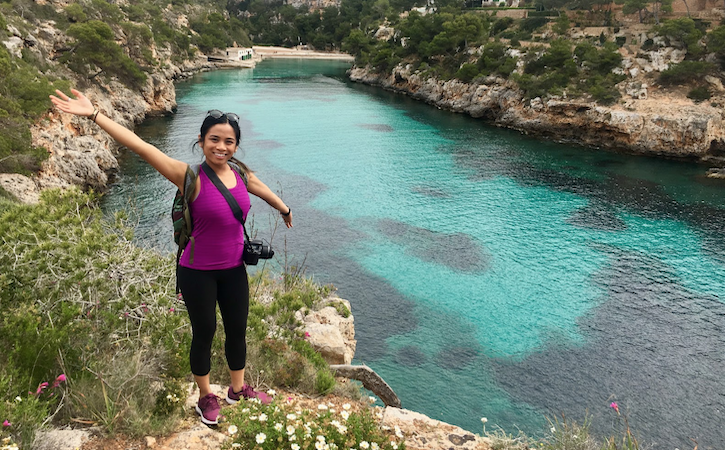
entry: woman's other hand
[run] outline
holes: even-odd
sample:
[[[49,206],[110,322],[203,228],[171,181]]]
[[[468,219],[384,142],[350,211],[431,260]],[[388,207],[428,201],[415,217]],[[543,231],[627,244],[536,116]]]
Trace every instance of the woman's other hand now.
[[[291,228],[293,227],[292,220],[292,216],[291,209],[288,215],[281,214],[287,228]]]
[[[85,116],[89,117],[93,114],[95,109],[91,101],[80,92],[71,88],[71,92],[75,98],[73,100],[60,90],[55,90],[58,96],[50,95],[50,100],[60,111],[80,116]]]

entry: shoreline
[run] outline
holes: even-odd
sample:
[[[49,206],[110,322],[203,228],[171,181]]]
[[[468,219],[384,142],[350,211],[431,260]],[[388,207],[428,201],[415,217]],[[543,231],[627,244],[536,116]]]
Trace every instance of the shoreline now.
[[[274,59],[323,59],[338,60],[354,62],[354,57],[348,54],[339,52],[323,52],[296,48],[298,47],[290,48],[269,46],[252,46],[253,52],[263,59],[267,58]]]

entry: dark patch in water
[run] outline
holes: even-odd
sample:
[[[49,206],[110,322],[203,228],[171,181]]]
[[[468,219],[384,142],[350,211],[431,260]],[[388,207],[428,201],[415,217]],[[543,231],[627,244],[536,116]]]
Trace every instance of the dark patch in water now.
[[[572,419],[582,421],[586,414],[591,414],[593,430],[602,436],[611,434],[610,422],[617,419],[608,404],[616,399],[635,433],[654,448],[689,448],[693,445],[689,438],[697,439],[700,449],[721,449],[725,443],[725,428],[721,425],[725,405],[725,379],[722,375],[725,364],[725,305],[717,297],[698,294],[682,286],[676,272],[657,258],[598,244],[597,249],[610,255],[610,265],[596,275],[593,281],[604,290],[603,303],[591,314],[580,321],[580,330],[587,337],[588,346],[568,348],[562,345],[550,345],[518,362],[497,361],[494,365],[497,381],[515,398],[539,407],[554,416],[564,412]],[[572,386],[577,386],[576,396],[571,393]]]
[[[270,150],[280,148],[285,146],[281,143],[273,140],[253,140],[255,141],[250,141],[244,144],[260,149],[266,150]]]
[[[393,132],[394,130],[392,126],[385,124],[357,124],[358,127],[374,131],[383,132]]]
[[[468,235],[460,233],[452,234],[437,233],[423,228],[411,226],[401,222],[386,219],[378,221],[378,229],[397,244],[405,247],[406,252],[423,260],[446,266],[452,269],[467,272],[483,272],[489,267],[490,257],[475,240]]]
[[[397,353],[397,362],[405,366],[410,367],[414,367],[419,366],[425,363],[427,358],[423,352],[418,347],[414,346],[406,346],[399,349]]]
[[[597,229],[607,231],[624,231],[627,227],[625,222],[612,211],[603,206],[590,203],[588,206],[576,210],[569,218],[567,222],[575,226],[584,228]]]
[[[436,356],[436,364],[443,369],[452,370],[460,370],[471,364],[478,357],[478,350],[470,347],[448,347],[441,350]]]
[[[426,185],[421,185],[415,186],[411,189],[412,192],[434,198],[451,198],[450,194],[440,190],[432,188]]]

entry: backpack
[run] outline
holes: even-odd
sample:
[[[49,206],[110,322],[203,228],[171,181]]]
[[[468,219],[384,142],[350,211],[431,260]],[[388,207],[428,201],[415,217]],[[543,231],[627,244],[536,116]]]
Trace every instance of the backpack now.
[[[194,239],[191,235],[193,230],[193,222],[189,208],[189,204],[194,191],[194,187],[200,171],[200,164],[196,164],[187,166],[184,182],[184,188],[183,193],[178,188],[173,201],[171,215],[173,223],[173,235],[175,243],[178,244],[176,263],[178,269],[180,258],[183,251],[188,247],[190,254],[190,263],[193,263],[194,251]],[[239,174],[245,185],[248,186],[248,175],[249,169],[244,163],[232,157],[228,162],[230,168]],[[177,295],[179,291],[178,282],[177,284]]]

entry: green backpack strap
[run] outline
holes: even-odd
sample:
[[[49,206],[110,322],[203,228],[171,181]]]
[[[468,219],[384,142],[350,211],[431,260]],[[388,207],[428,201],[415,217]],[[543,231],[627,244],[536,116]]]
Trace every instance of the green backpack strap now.
[[[181,229],[179,234],[178,247],[176,259],[176,266],[177,272],[179,265],[181,256],[185,249],[189,249],[189,258],[190,264],[193,264],[195,241],[194,237],[192,236],[193,224],[190,211],[189,204],[192,200],[196,181],[199,175],[200,165],[188,165],[185,175],[184,182],[184,187],[182,195],[183,200],[183,204],[181,213],[183,217]],[[176,292],[179,293],[180,289],[177,278]]]
[[[243,181],[246,187],[248,187],[248,173],[252,172],[245,164],[236,158],[232,157],[228,162],[228,163],[233,170],[239,174]]]

